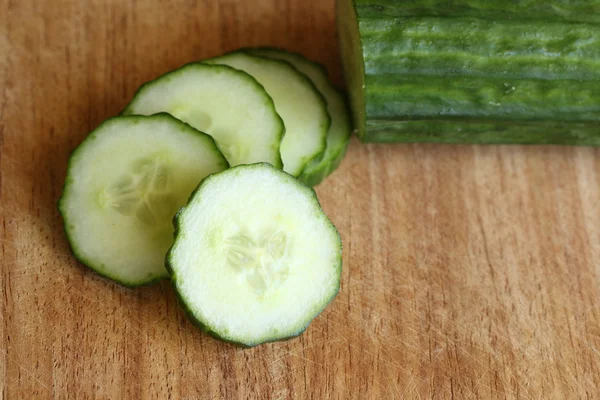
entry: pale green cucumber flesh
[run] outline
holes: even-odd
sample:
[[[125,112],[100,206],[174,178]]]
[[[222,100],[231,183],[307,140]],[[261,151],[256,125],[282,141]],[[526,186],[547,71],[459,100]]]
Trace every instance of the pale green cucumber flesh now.
[[[193,190],[205,176],[228,168],[228,164],[211,137],[192,128],[167,114],[159,114],[151,116],[122,116],[109,119],[96,128],[74,151],[70,159],[63,193],[59,203],[59,209],[64,219],[66,234],[74,254],[82,263],[98,273],[126,286],[138,286],[168,277],[164,264],[164,258],[173,241],[172,219],[179,208],[185,204]]]
[[[175,217],[176,232],[175,241],[167,256],[167,265],[176,291],[191,320],[203,329],[219,339],[247,346],[293,337],[304,331],[314,317],[321,312],[339,291],[341,268],[341,240],[338,232],[323,212],[313,190],[290,175],[267,164],[262,163],[235,167],[204,179],[187,204]]]
[[[261,162],[267,162],[279,168],[283,166],[280,153],[281,141],[285,132],[283,122],[277,113],[271,98],[256,80],[244,72],[222,65],[210,65],[199,63],[191,63],[143,85],[123,113],[125,115],[137,114],[142,115],[149,115],[160,112],[166,112],[213,137],[230,164],[234,165]]]
[[[352,130],[349,112],[344,96],[331,83],[323,66],[306,58],[300,54],[274,48],[257,48],[247,50],[251,53],[266,57],[283,60],[288,62],[311,80],[324,97],[327,103],[327,109],[331,119],[331,124],[328,131],[326,149],[322,158],[311,161],[303,170],[298,179],[311,186],[318,184],[338,166],[345,154]]]
[[[211,64],[227,65],[245,72],[253,76],[266,90],[273,99],[277,111],[284,121],[286,132],[281,144],[281,155],[285,171],[295,176],[299,176],[306,165],[314,159],[320,159],[324,154],[326,147],[326,138],[330,123],[326,102],[321,94],[315,87],[311,80],[288,63],[284,61],[250,55],[242,51],[238,51],[204,61]]]

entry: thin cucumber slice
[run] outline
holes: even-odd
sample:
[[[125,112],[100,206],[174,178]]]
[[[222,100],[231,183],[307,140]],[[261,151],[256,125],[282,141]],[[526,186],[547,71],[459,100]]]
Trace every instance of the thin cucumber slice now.
[[[70,157],[64,190],[58,205],[64,219],[66,233],[73,252],[82,263],[102,275],[127,286],[138,286],[168,277],[164,264],[164,258],[173,241],[172,220],[177,210],[186,203],[193,190],[205,176],[228,168],[228,164],[211,137],[194,129],[167,114],[158,114],[153,116],[125,116],[109,119],[96,128],[77,148]]]
[[[281,144],[281,154],[285,171],[295,176],[299,176],[306,165],[314,159],[319,159],[323,156],[326,146],[326,138],[330,123],[325,100],[309,79],[290,64],[286,62],[250,55],[242,51],[238,51],[205,61],[206,63],[226,65],[246,72],[256,78],[265,88],[274,101],[276,110],[284,121],[286,132]]]
[[[310,162],[303,170],[298,179],[309,185],[314,186],[321,182],[338,167],[346,152],[352,128],[349,110],[344,97],[340,91],[334,87],[328,78],[326,69],[320,64],[309,60],[300,54],[276,48],[257,48],[246,50],[252,54],[287,61],[298,70],[310,78],[327,102],[327,109],[331,119],[331,125],[328,131],[326,150],[324,155],[320,160],[316,159]]]
[[[200,327],[219,339],[247,346],[293,337],[304,331],[313,318],[320,313],[339,291],[341,268],[341,241],[337,230],[322,211],[314,191],[290,175],[263,163],[235,167],[204,179],[186,206],[175,217],[176,233],[175,243],[167,255],[167,263],[173,284],[187,313]]]
[[[138,91],[133,100],[123,112],[124,115],[136,114],[149,115],[160,112],[166,112],[198,129],[211,135],[231,165],[261,162],[267,162],[279,168],[283,167],[280,154],[280,146],[284,131],[283,122],[276,111],[272,99],[255,79],[243,72],[226,66],[191,63],[143,85]]]

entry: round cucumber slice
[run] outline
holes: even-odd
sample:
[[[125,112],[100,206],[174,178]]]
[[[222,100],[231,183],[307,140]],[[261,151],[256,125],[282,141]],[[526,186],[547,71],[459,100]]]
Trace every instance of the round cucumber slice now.
[[[257,48],[246,50],[252,54],[287,61],[312,81],[326,100],[328,112],[331,118],[331,124],[328,131],[326,149],[322,158],[311,161],[303,170],[298,179],[309,185],[314,186],[321,182],[338,167],[345,154],[352,131],[349,110],[344,97],[340,91],[334,87],[328,78],[326,69],[320,64],[307,59],[303,55],[276,48]]]
[[[284,121],[286,132],[281,144],[281,156],[283,160],[283,170],[295,176],[299,176],[306,165],[314,159],[320,159],[323,155],[326,148],[326,136],[331,122],[327,109],[326,101],[310,80],[286,61],[277,60],[251,55],[241,51],[236,51],[204,62],[212,64],[227,65],[246,72],[251,75],[262,84],[273,99],[277,111]]]
[[[164,258],[173,241],[173,218],[178,209],[186,203],[193,190],[205,176],[228,168],[228,164],[211,137],[202,133],[166,114],[158,114],[153,116],[125,116],[109,119],[96,128],[77,148],[70,158],[64,190],[58,205],[64,219],[67,236],[74,254],[81,262],[100,274],[127,286],[137,286],[168,277],[164,264]]]
[[[206,132],[214,138],[231,166],[260,162],[267,162],[279,168],[283,167],[280,152],[280,146],[285,130],[283,122],[275,109],[273,101],[262,86],[252,77],[246,73],[227,66],[191,63],[143,85],[138,91],[132,101],[123,112],[123,115],[149,115],[161,112],[166,112],[197,129]]]
[[[235,167],[204,179],[186,206],[181,209],[175,218],[176,232],[175,242],[167,256],[167,265],[176,291],[189,315],[199,326],[219,339],[247,346],[293,337],[304,331],[313,318],[320,313],[339,291],[341,268],[341,241],[337,230],[322,211],[314,191],[290,175],[263,163]]]

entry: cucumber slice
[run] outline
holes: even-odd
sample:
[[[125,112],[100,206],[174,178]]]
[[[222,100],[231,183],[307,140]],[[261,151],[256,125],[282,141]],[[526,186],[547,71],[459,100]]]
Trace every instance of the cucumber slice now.
[[[257,48],[247,50],[252,54],[287,61],[312,81],[326,100],[328,112],[331,118],[331,124],[328,131],[326,148],[323,158],[311,161],[303,170],[298,179],[309,185],[315,186],[336,169],[345,155],[352,129],[349,112],[345,99],[341,92],[334,87],[329,80],[326,69],[320,64],[307,59],[303,55],[276,48]]]
[[[246,72],[256,78],[265,88],[274,101],[276,110],[283,119],[286,129],[286,133],[281,144],[281,154],[285,171],[295,176],[299,176],[306,165],[314,159],[318,159],[323,156],[326,146],[326,138],[330,123],[326,102],[310,80],[287,62],[250,55],[241,51],[204,61],[213,64],[227,65]]]
[[[175,243],[167,255],[167,265],[175,288],[188,314],[200,327],[219,339],[247,346],[293,337],[304,331],[312,319],[320,313],[339,291],[341,268],[341,241],[338,232],[322,211],[314,191],[290,175],[264,163],[235,167],[204,179],[186,206],[175,217],[176,233]]]
[[[178,209],[185,204],[193,190],[205,176],[228,168],[228,164],[211,137],[192,128],[167,114],[158,114],[153,116],[125,116],[109,119],[96,128],[77,148],[70,158],[64,190],[58,206],[64,219],[66,233],[73,252],[82,263],[102,275],[127,286],[137,286],[168,277],[164,264],[164,258],[173,241],[172,219]]]
[[[280,154],[280,144],[285,130],[283,122],[277,113],[271,98],[256,80],[244,72],[225,66],[191,63],[143,85],[136,94],[133,100],[123,112],[124,115],[136,114],[149,115],[160,112],[166,112],[198,129],[211,135],[231,165],[261,162],[267,162],[279,168],[283,167]]]

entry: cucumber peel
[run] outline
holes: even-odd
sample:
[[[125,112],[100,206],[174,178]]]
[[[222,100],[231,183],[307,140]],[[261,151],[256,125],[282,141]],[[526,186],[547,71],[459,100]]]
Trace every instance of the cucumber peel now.
[[[590,3],[566,0],[559,7],[553,2],[535,0],[523,2],[461,0],[457,1],[433,0],[425,2],[382,0],[338,0],[337,5],[337,19],[343,64],[355,126],[360,140],[378,142],[434,142],[438,143],[599,145],[600,137],[597,127],[600,120],[598,70],[600,66],[600,32],[594,24],[579,22],[595,16],[592,10],[599,7]]]

